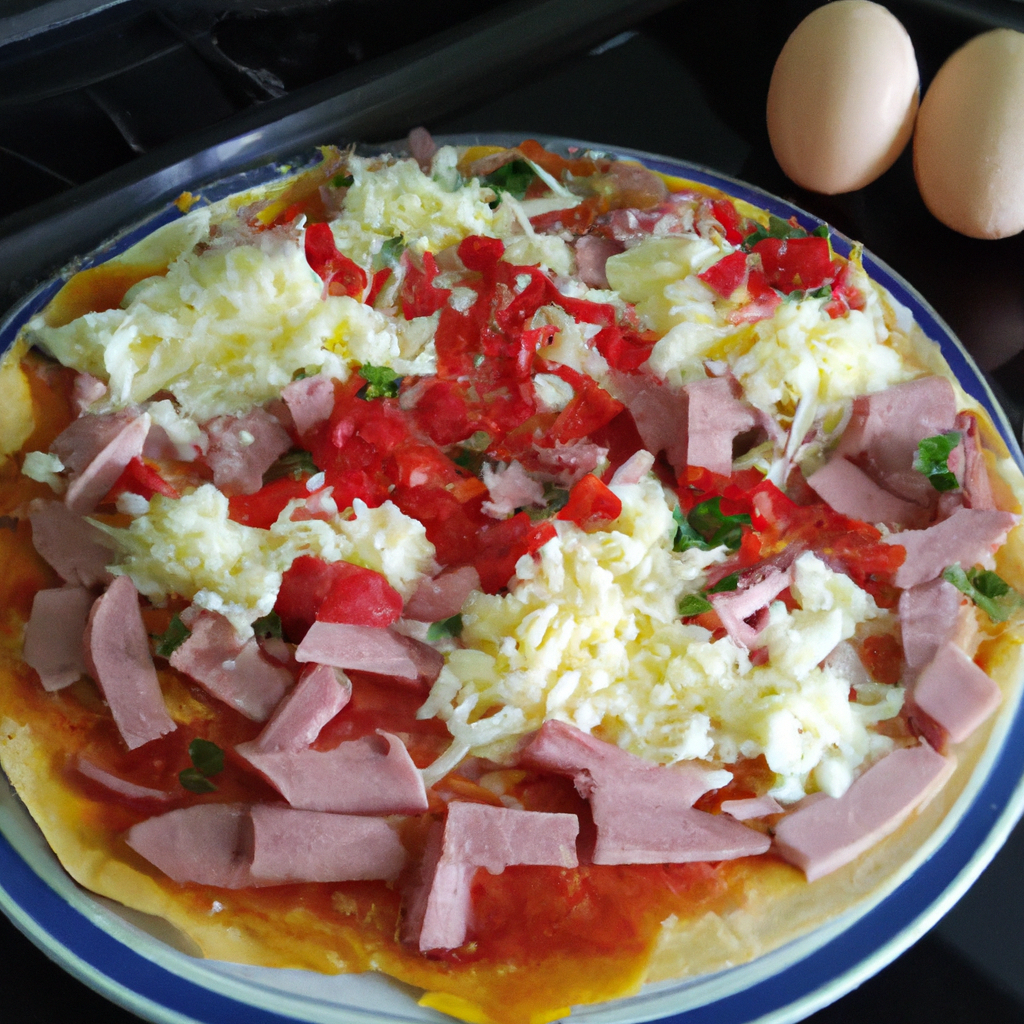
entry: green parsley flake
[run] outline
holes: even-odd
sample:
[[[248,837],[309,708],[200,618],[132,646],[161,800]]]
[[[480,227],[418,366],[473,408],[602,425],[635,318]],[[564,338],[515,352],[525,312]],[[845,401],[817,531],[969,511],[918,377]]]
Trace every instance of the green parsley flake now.
[[[156,655],[163,658],[168,658],[190,637],[191,632],[176,613],[173,617],[166,631],[162,634],[154,638],[156,642],[155,651]]]
[[[364,364],[359,368],[359,373],[367,383],[363,396],[367,399],[384,398],[395,398],[398,394],[400,378],[398,374],[389,367],[382,367]]]
[[[1024,606],[1024,597],[994,572],[976,566],[965,570],[957,563],[946,568],[943,572],[942,577],[967,596],[975,605],[983,610],[993,622],[1002,622],[1007,620],[1012,613]]]
[[[925,438],[918,443],[918,449],[913,462],[913,468],[927,476],[935,489],[941,492],[951,491],[959,488],[959,484],[953,472],[948,467],[948,457],[961,441],[961,433],[957,431],[950,431],[945,433]]]
[[[443,639],[457,637],[461,635],[463,627],[463,622],[461,614],[457,614],[447,619],[433,623],[429,627],[427,633],[427,640],[433,642]]]

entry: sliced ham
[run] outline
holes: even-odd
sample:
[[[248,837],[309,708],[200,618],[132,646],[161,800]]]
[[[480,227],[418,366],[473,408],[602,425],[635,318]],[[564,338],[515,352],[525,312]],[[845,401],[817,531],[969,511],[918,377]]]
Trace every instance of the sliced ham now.
[[[80,515],[72,511],[62,502],[38,499],[29,504],[29,517],[32,528],[32,539],[35,549],[66,583],[88,587],[105,585],[113,579],[106,566],[114,561],[113,542],[99,529]]]
[[[836,455],[818,471],[807,478],[807,483],[824,501],[841,514],[870,523],[906,526],[916,522],[923,513],[920,506],[891,494],[877,484],[863,471],[844,457]]]
[[[320,751],[309,748],[296,751],[263,751],[256,742],[243,743],[236,747],[239,754],[271,782],[291,806],[301,809],[350,814],[384,815],[421,813],[427,809],[428,803],[422,777],[401,740],[392,734],[381,732],[377,735],[341,743],[331,751]]]
[[[979,509],[993,509],[997,507],[981,443],[977,417],[969,413],[963,413],[957,416],[956,429],[961,431],[964,456],[964,464],[962,478],[962,488],[964,501],[967,507]]]
[[[84,651],[84,638],[89,615],[94,599],[93,594],[81,587],[68,587],[37,591],[34,597],[31,612],[25,631],[23,657],[26,663],[38,672],[43,688],[48,691],[59,690],[75,682],[88,671]]]
[[[121,431],[137,417],[137,410],[125,410],[121,412],[78,416],[51,442],[50,451],[58,457],[72,477],[81,474],[109,443],[115,439]]]
[[[897,586],[906,589],[934,579],[947,567],[955,563],[967,567],[986,562],[994,551],[1005,539],[1007,532],[1020,520],[1017,515],[1005,511],[961,508],[945,520],[923,530],[905,530],[883,538],[885,543],[904,546],[907,558],[897,571],[895,581]]]
[[[902,822],[942,786],[955,768],[955,760],[938,754],[927,743],[914,747],[897,749],[880,760],[860,776],[840,798],[825,797],[804,804],[781,819],[775,830],[775,847],[786,860],[803,870],[809,882],[823,877],[847,863],[897,829]]]
[[[654,456],[648,451],[640,449],[631,456],[620,466],[614,472],[610,482],[610,486],[638,484],[644,479],[653,467],[655,460]]]
[[[283,388],[282,397],[292,417],[297,433],[301,436],[327,420],[333,411],[335,396],[334,382],[322,373],[294,381]]]
[[[445,620],[459,613],[471,592],[480,589],[479,573],[473,566],[465,566],[444,572],[435,577],[423,579],[404,607],[403,617],[422,622],[436,622]]]
[[[230,494],[253,494],[262,487],[264,474],[277,459],[291,447],[291,439],[276,418],[264,409],[256,407],[242,417],[224,416],[212,420],[205,428],[210,440],[206,461],[214,473],[214,484],[220,489]]]
[[[72,391],[72,397],[73,403],[79,414],[83,413],[93,404],[105,395],[108,390],[107,383],[90,374],[82,372],[75,375]]]
[[[423,668],[423,659],[419,648],[411,638],[401,636],[388,628],[318,621],[313,623],[294,654],[298,662],[314,662],[348,670],[359,670],[414,682],[421,680]]]
[[[421,125],[410,130],[407,141],[408,150],[413,159],[415,159],[422,172],[428,176],[431,172],[432,160],[437,150],[437,146],[428,130]]]
[[[280,750],[298,751],[311,745],[323,727],[349,703],[352,690],[351,684],[342,671],[330,666],[313,664],[304,669],[295,687],[278,705],[263,730],[254,742],[258,750],[264,752]]]
[[[133,800],[153,800],[161,802],[169,801],[177,795],[156,788],[141,786],[111,773],[84,757],[79,757],[75,764],[77,771],[84,777],[123,797]]]
[[[574,814],[527,811],[466,802],[451,802],[442,832],[436,830],[430,838],[417,888],[410,896],[403,938],[425,952],[434,949],[459,947],[465,941],[470,917],[470,886],[476,870],[481,867],[497,875],[510,865],[551,865],[568,868],[577,866],[576,841],[580,823]]]
[[[130,847],[176,882],[183,883],[191,882],[232,889],[247,887],[252,884],[249,866],[251,859],[251,821],[248,805],[207,803],[172,811],[136,824],[127,832],[126,841]]]
[[[86,660],[109,705],[115,722],[129,749],[134,749],[174,730],[176,726],[167,711],[150,651],[148,638],[139,607],[139,596],[129,576],[118,576],[92,607],[85,638]]]
[[[773,563],[765,563],[743,574],[735,591],[728,591],[709,595],[709,600],[717,613],[730,637],[735,643],[748,649],[754,648],[761,633],[768,623],[770,603],[793,582],[792,558],[786,566]]]
[[[85,514],[92,511],[106,495],[132,459],[141,456],[151,423],[149,415],[144,413],[128,421],[72,479],[65,495],[65,502],[69,509],[76,513]],[[75,423],[84,421],[89,417],[82,417]]]
[[[260,886],[302,882],[329,882],[376,879],[395,880],[405,865],[407,856],[397,831],[382,818],[318,812],[273,805],[254,805],[251,809],[253,835],[250,874],[254,884]]]
[[[916,709],[920,709],[946,732],[952,742],[959,743],[972,734],[995,710],[1001,702],[1001,692],[997,684],[955,644],[946,642],[921,673],[912,690],[910,712],[912,717]]]
[[[213,696],[255,721],[266,721],[293,683],[292,675],[286,668],[265,658],[256,639],[239,640],[229,620],[216,613],[205,611],[190,624],[191,634],[172,654],[170,660],[171,666],[196,681]]]
[[[771,796],[766,795],[758,797],[723,801],[720,806],[721,811],[740,821],[750,820],[782,813],[785,809]]]
[[[513,460],[507,465],[498,464],[496,469],[487,464],[483,466],[482,481],[488,489],[490,500],[483,503],[483,511],[494,518],[505,519],[519,508],[531,506],[540,507],[545,506],[544,489],[542,484],[530,477],[519,462]]]
[[[847,457],[863,467],[868,474],[886,490],[900,497],[924,506],[932,505],[937,493],[927,477],[912,467],[920,440],[953,430],[956,419],[956,399],[951,383],[943,377],[930,376],[897,385],[873,394],[859,397],[854,400],[851,418],[836,449],[836,455]]]
[[[588,441],[576,441],[565,444],[557,443],[551,447],[545,447],[534,443],[533,450],[540,466],[551,475],[552,481],[565,488],[570,488],[586,475],[594,471],[608,455],[608,449]]]
[[[606,274],[606,263],[609,258],[624,251],[624,245],[616,240],[588,234],[577,238],[574,244],[578,277],[591,288],[608,289],[609,284]]]
[[[564,723],[549,721],[536,733],[521,753],[521,763],[572,777],[577,791],[590,802],[597,835],[591,860],[596,864],[663,863],[732,859],[765,852],[771,844],[767,837],[727,817],[696,810],[691,806],[703,793],[726,784],[730,773],[688,766],[664,767],[653,765]]]
[[[653,375],[642,371],[637,373],[612,373],[616,396],[626,405],[634,420],[645,449],[655,455],[664,451],[670,464],[678,470],[686,465],[687,453],[687,395],[683,389],[667,384]]]
[[[687,401],[686,432],[686,465],[702,467],[727,477],[732,472],[733,442],[736,437],[762,424],[762,418],[748,405],[733,395],[732,382],[726,378],[712,378],[683,386]],[[672,462],[677,471],[682,467]]]
[[[956,587],[939,577],[927,583],[917,585],[906,590],[900,596],[898,608],[904,655],[908,669],[914,674],[933,659],[938,650],[957,632],[964,597]]]

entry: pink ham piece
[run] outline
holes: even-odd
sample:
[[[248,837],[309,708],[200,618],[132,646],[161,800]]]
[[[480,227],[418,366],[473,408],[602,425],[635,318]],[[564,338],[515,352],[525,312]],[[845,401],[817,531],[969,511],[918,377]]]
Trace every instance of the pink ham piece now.
[[[783,813],[784,809],[772,796],[765,795],[760,797],[723,801],[720,806],[721,811],[740,821],[750,820],[777,814]]]
[[[623,485],[632,485],[640,483],[647,475],[653,467],[655,460],[654,456],[648,451],[640,449],[615,470],[610,481],[610,486]]]
[[[254,885],[261,886],[301,882],[328,882],[377,879],[395,880],[405,865],[408,856],[397,832],[384,818],[317,812],[276,805],[254,805],[251,809],[253,848],[250,874]]]
[[[425,952],[433,949],[456,948],[465,942],[470,916],[470,888],[477,868],[485,868],[492,874],[499,874],[511,865],[551,865],[568,868],[577,866],[576,841],[580,823],[574,814],[525,811],[467,802],[451,802],[443,828],[437,828],[431,836],[422,866],[419,885],[409,896],[403,940]]]
[[[606,274],[606,265],[608,258],[624,251],[624,246],[621,242],[596,235],[584,235],[576,239],[574,246],[578,277],[591,288],[608,289],[609,284]]]
[[[297,433],[301,436],[327,420],[333,411],[335,396],[334,382],[324,375],[319,374],[294,381],[283,388],[282,397],[292,417]]]
[[[256,407],[243,417],[224,416],[213,419],[205,428],[211,442],[205,460],[213,471],[215,486],[229,494],[253,494],[262,487],[263,475],[277,459],[291,447],[291,441],[287,433],[277,420],[264,409]]]
[[[686,435],[686,465],[702,467],[726,477],[732,473],[733,441],[738,435],[763,424],[762,419],[751,407],[734,396],[731,382],[726,378],[713,378],[686,385],[683,389],[687,399]],[[673,464],[677,471],[682,467]]]
[[[520,463],[513,460],[506,466],[499,463],[496,470],[488,464],[483,465],[482,481],[487,486],[490,500],[484,502],[482,508],[487,515],[501,519],[506,518],[519,508],[533,506],[542,508],[545,504],[543,485],[530,477]]]
[[[859,465],[884,489],[900,497],[924,506],[932,505],[937,493],[927,477],[912,467],[920,440],[953,430],[956,418],[956,399],[951,383],[943,377],[929,376],[894,386],[870,395],[860,396],[854,400],[851,418],[836,449],[836,456],[845,456]]]
[[[978,420],[972,413],[961,413],[956,420],[956,429],[961,431],[964,456],[964,465],[962,477],[962,487],[964,503],[970,508],[983,509],[993,509],[997,507],[981,444]]]
[[[997,684],[955,644],[947,642],[940,648],[935,656],[922,672],[912,690],[910,712],[912,718],[915,709],[920,709],[945,731],[952,742],[959,743],[971,735],[995,710],[1001,702],[1001,692]]]
[[[29,504],[29,517],[32,528],[32,539],[35,549],[66,583],[89,587],[108,584],[113,578],[106,568],[114,560],[113,543],[101,530],[81,516],[73,512],[62,502],[37,499]]]
[[[317,737],[323,727],[349,703],[352,690],[351,683],[341,671],[326,665],[309,665],[302,673],[296,686],[279,704],[264,728],[254,742],[257,749],[262,752],[286,750],[297,751],[310,746]]]
[[[65,503],[71,511],[82,514],[90,513],[105,496],[133,458],[141,457],[151,422],[148,414],[142,414],[126,423],[71,481],[65,496]],[[87,421],[88,417],[81,417],[76,423]]]
[[[72,478],[81,474],[106,446],[116,438],[121,431],[137,417],[137,410],[127,410],[115,413],[81,415],[70,423],[54,440],[50,446],[50,451],[60,459]]]
[[[150,651],[148,636],[140,613],[138,593],[129,576],[118,576],[92,607],[85,638],[86,660],[109,705],[115,722],[129,749],[134,749],[174,730],[176,726],[167,711]]]
[[[897,749],[880,760],[860,776],[840,798],[825,797],[804,804],[781,819],[775,828],[775,847],[782,857],[804,871],[808,881],[815,881],[844,865],[897,829],[914,810],[928,800],[945,782],[955,768],[955,760],[937,753],[924,743],[914,747]]]
[[[1005,511],[960,508],[947,519],[923,530],[905,530],[883,538],[884,542],[904,546],[907,558],[897,571],[894,582],[898,587],[906,589],[934,579],[947,567],[957,562],[966,567],[984,563],[1005,539],[1007,532],[1019,521],[1019,516]]]
[[[255,721],[265,721],[294,682],[288,669],[266,660],[255,637],[240,641],[228,619],[216,613],[205,611],[191,623],[191,635],[170,655],[171,666],[196,681],[213,696]]]
[[[783,566],[769,561],[742,574],[736,590],[712,594],[708,598],[717,613],[730,637],[735,643],[748,649],[754,648],[761,633],[768,624],[770,603],[793,582],[792,557],[787,557],[790,564]]]
[[[545,473],[550,474],[552,481],[565,488],[570,488],[587,474],[593,472],[602,462],[608,454],[608,450],[589,441],[578,441],[565,444],[557,443],[552,447],[545,447],[534,443],[532,447],[538,462]]]
[[[437,146],[428,130],[423,127],[419,126],[410,130],[407,141],[408,150],[413,159],[415,159],[422,172],[428,176],[431,172],[432,160],[437,150]]]
[[[173,880],[181,884],[191,882],[231,889],[243,888],[253,884],[249,867],[251,860],[251,821],[248,805],[208,803],[175,810],[133,825],[125,837],[128,845]]]
[[[79,756],[75,766],[79,774],[102,786],[106,789],[130,800],[144,800],[164,802],[171,800],[177,795],[158,789],[138,785],[109,772],[85,758]]]
[[[98,378],[87,373],[77,373],[74,381],[72,391],[72,397],[73,403],[79,414],[83,413],[93,404],[105,395],[108,390],[107,384]]]
[[[407,681],[420,686],[431,686],[443,665],[444,657],[427,644],[399,634],[385,627],[364,626],[345,623],[330,623],[317,620],[313,624],[294,653],[298,662],[314,662],[348,670],[359,670]]]
[[[943,579],[939,578],[926,583],[918,585],[904,591],[900,596],[898,609],[905,663],[913,675],[932,660],[938,651],[957,631],[964,598],[958,589]]]
[[[597,835],[591,861],[596,864],[665,863],[731,859],[765,852],[771,844],[768,838],[728,817],[694,810],[692,804],[704,793],[723,784],[729,774],[692,767],[658,767],[561,722],[547,721],[521,752],[520,763],[571,776],[578,792],[590,802]]]
[[[834,456],[827,464],[807,478],[808,485],[832,508],[843,515],[874,524],[881,523],[904,526],[915,523],[922,513],[921,506],[895,496],[878,485],[862,470],[842,456]]]
[[[39,673],[43,688],[48,691],[57,691],[75,682],[88,671],[84,655],[83,640],[94,596],[83,587],[68,587],[38,591],[34,597],[30,617],[26,626],[23,655],[24,661]]]
[[[428,802],[422,777],[401,740],[392,734],[381,732],[376,735],[344,742],[328,752],[311,749],[270,751],[261,750],[257,742],[242,743],[235,748],[239,754],[271,782],[291,806],[301,809],[339,813],[376,815],[421,813],[427,809]]]
[[[403,609],[403,617],[422,622],[436,622],[445,620],[459,613],[470,593],[480,588],[479,574],[473,566],[467,566],[444,572],[435,577],[423,579]]]

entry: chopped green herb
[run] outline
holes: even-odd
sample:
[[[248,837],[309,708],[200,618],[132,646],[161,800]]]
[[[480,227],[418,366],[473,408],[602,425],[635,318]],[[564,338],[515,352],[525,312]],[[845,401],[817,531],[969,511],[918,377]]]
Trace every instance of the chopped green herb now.
[[[487,431],[479,430],[472,434],[469,438],[462,442],[460,446],[476,452],[485,452],[491,443],[491,436]]]
[[[320,471],[313,460],[311,453],[302,449],[293,449],[274,462],[263,475],[263,483],[266,485],[284,477],[289,476],[298,481],[316,474]]]
[[[213,792],[217,787],[208,778],[222,771],[224,767],[224,752],[216,743],[200,738],[195,738],[190,742],[188,750],[193,766],[179,773],[179,780],[184,788],[196,793]]]
[[[760,226],[743,240],[743,248],[749,251],[760,241],[769,238],[783,239],[807,237],[807,232],[801,227],[795,226],[788,221],[770,214],[768,228]]]
[[[685,618],[695,616],[713,610],[713,606],[702,593],[693,594],[687,595],[680,600],[678,608],[681,617]]]
[[[946,568],[942,574],[944,579],[952,584],[969,598],[990,617],[993,622],[1002,622],[1009,618],[1012,613],[1024,606],[1024,597],[999,576],[995,573],[978,567],[969,568],[966,573],[958,563]]]
[[[824,299],[830,299],[832,292],[831,285],[825,285],[809,293],[809,297]]]
[[[811,232],[811,236],[821,237],[826,239],[830,239],[830,232],[828,226],[825,224],[820,225]]]
[[[737,591],[740,573],[735,572],[724,577],[711,587],[707,588],[706,593],[713,594]]]
[[[432,642],[451,637],[457,637],[461,634],[463,627],[463,622],[461,614],[457,614],[447,619],[433,623],[429,627],[427,633],[427,640]]]
[[[253,622],[252,627],[255,635],[259,637],[270,637],[278,639],[283,639],[283,630],[280,618],[276,612],[271,612]]]
[[[730,550],[737,550],[741,544],[743,527],[751,525],[750,515],[743,513],[728,515],[722,513],[720,506],[721,498],[715,497],[698,504],[685,516],[678,509],[674,513],[677,529],[673,547],[677,551],[684,551],[695,546],[706,551],[724,544]]]
[[[156,642],[155,653],[161,658],[170,658],[171,655],[192,633],[176,613],[171,620],[167,630],[162,634],[154,638]]]
[[[530,164],[522,160],[514,160],[499,168],[482,179],[481,183],[499,193],[506,192],[518,200],[522,200],[536,175]]]
[[[388,367],[380,367],[369,364],[363,364],[360,368],[359,372],[368,385],[360,391],[360,396],[368,399],[397,397],[401,378],[395,371]]]
[[[949,469],[948,462],[949,456],[959,443],[961,438],[961,433],[957,431],[950,431],[945,433],[925,438],[918,443],[918,450],[913,462],[913,468],[927,476],[935,489],[941,492],[956,490],[959,485],[953,472]]]
[[[399,235],[385,241],[379,252],[372,257],[372,268],[374,272],[387,268],[393,269],[398,266],[402,255],[406,247],[403,236]]]
[[[352,175],[343,175],[339,174],[333,178],[331,183],[334,188],[348,188],[354,183],[354,179]]]
[[[195,768],[185,768],[180,772],[178,777],[181,784],[185,789],[195,793],[200,793],[215,792],[217,788],[215,784]]]

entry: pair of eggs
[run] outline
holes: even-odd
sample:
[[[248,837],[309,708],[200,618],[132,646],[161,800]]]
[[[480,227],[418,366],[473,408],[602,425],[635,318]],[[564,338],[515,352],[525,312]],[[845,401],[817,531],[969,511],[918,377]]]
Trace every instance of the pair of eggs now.
[[[912,42],[904,27],[887,9],[868,0],[837,0],[811,13],[793,32],[778,58],[769,89],[767,114],[769,134],[775,156],[785,173],[801,187],[828,194],[851,191],[869,184],[893,164],[913,134],[915,176],[924,202],[938,219],[958,232],[977,238],[1002,238],[1024,230],[1024,34],[1001,28],[975,37],[944,62],[918,109],[919,75]]]

